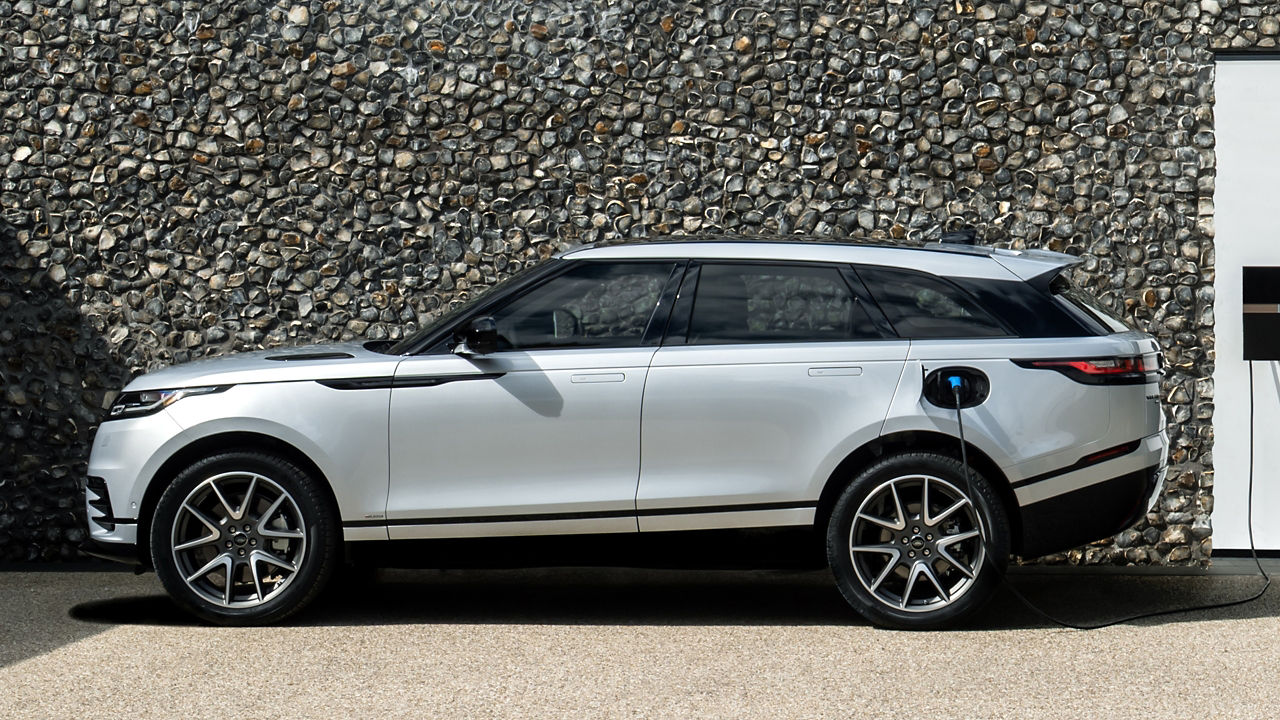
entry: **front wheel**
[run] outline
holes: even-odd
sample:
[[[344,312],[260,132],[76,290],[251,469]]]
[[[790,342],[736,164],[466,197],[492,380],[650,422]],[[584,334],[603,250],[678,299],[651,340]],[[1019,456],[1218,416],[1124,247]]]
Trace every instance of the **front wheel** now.
[[[340,548],[336,517],[319,482],[289,460],[272,454],[250,451],[233,451],[202,459],[181,472],[159,497],[151,528],[151,554],[159,579],[177,603],[199,617],[219,624],[251,625],[278,621],[302,608],[316,596],[332,572]]]
[[[961,464],[952,458],[932,453],[907,453],[886,457],[859,474],[842,493],[833,508],[826,537],[828,559],[842,596],[863,616],[877,625],[902,629],[927,629],[953,624],[977,610],[991,596],[1009,554],[1009,524],[1002,504],[987,479],[971,471],[969,483],[965,483]]]

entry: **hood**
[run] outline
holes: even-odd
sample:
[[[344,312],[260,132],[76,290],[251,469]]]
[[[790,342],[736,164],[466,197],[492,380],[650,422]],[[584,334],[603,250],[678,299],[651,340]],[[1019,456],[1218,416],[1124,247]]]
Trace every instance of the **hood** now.
[[[377,353],[367,349],[361,343],[348,343],[291,347],[240,353],[200,359],[150,372],[136,378],[126,386],[125,391],[152,390],[233,384],[392,376],[401,356]]]

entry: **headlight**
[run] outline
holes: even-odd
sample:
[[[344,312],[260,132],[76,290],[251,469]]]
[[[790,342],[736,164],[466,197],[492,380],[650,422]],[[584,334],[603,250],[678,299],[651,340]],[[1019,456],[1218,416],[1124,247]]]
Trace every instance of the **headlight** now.
[[[164,390],[154,390],[127,392],[121,394],[114,402],[109,412],[107,420],[137,417],[152,414],[185,397],[215,393],[227,390],[231,386],[210,386]]]

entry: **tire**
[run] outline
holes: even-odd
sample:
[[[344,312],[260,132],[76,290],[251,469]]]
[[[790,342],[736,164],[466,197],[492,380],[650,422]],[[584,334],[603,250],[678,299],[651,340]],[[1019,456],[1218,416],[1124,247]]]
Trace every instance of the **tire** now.
[[[987,601],[998,584],[1009,555],[1010,531],[1005,508],[988,480],[973,471],[966,486],[960,461],[935,453],[905,453],[885,457],[858,474],[840,495],[831,512],[826,539],[828,561],[841,594],[860,615],[878,626],[900,629],[930,629],[952,625],[971,615]]]
[[[321,483],[291,461],[267,452],[242,450],[220,453],[195,462],[173,479],[158,501],[149,532],[153,565],[164,587],[179,606],[202,619],[221,625],[256,625],[277,622],[302,609],[320,593],[340,559],[340,536],[336,513]]]

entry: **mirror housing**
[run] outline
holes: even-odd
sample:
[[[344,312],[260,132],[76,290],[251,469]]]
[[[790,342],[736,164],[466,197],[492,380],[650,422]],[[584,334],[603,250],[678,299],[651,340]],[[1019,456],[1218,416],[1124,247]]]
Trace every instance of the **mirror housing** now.
[[[452,352],[463,356],[491,354],[497,350],[498,340],[496,322],[492,316],[475,317],[465,325],[461,332],[454,336],[458,343]]]

